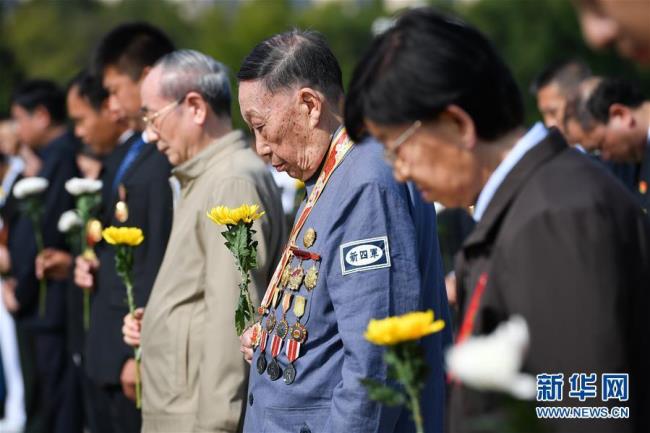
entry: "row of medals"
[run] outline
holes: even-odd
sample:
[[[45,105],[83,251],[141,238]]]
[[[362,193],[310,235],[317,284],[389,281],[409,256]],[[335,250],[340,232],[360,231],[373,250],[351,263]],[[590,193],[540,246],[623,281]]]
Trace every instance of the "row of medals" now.
[[[273,308],[266,321],[264,327],[270,338],[273,331],[282,341],[288,337],[301,345],[307,340],[307,328],[299,322],[303,315],[307,301],[304,297],[297,295],[293,310],[297,321],[290,327],[285,317],[291,303],[293,292],[297,292],[303,284],[309,292],[316,287],[318,279],[318,270],[315,264],[306,272],[302,268],[302,258],[296,267],[291,267],[292,257],[290,257],[280,277],[279,286],[282,290],[283,318],[278,322],[276,318],[276,311],[277,301],[280,296],[277,295],[280,291],[276,292],[277,298],[272,301]],[[291,360],[283,372],[274,356],[268,364],[264,352],[260,351],[256,366],[259,374],[267,373],[273,382],[281,377],[288,386],[294,382],[296,375],[296,370]],[[312,247],[316,239],[316,233],[313,228],[309,228],[304,235],[303,243],[306,248]],[[267,337],[266,347],[272,344]],[[287,296],[289,301],[284,301]]]

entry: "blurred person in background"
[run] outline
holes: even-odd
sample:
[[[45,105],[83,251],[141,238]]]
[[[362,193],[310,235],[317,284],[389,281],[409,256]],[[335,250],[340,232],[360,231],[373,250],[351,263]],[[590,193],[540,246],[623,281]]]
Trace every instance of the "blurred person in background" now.
[[[553,63],[545,67],[535,79],[530,87],[530,91],[536,98],[539,111],[547,128],[556,127],[564,134],[568,142],[572,145],[578,145],[578,137],[570,136],[567,131],[565,119],[566,115],[567,101],[573,98],[578,90],[580,83],[591,75],[591,69],[583,62],[576,59],[570,59]]]
[[[35,389],[34,407],[28,405],[28,432],[35,423],[37,428],[55,432],[75,431],[69,425],[71,414],[62,407],[64,388],[62,379],[66,373],[66,292],[69,267],[72,259],[64,235],[58,231],[57,224],[61,214],[74,206],[73,198],[65,191],[64,184],[70,178],[78,175],[75,158],[79,143],[66,128],[65,94],[57,85],[48,80],[32,80],[24,83],[14,90],[11,101],[12,116],[16,124],[19,141],[33,150],[42,163],[38,176],[48,179],[49,185],[44,195],[42,222],[41,228],[45,247],[52,255],[48,257],[48,266],[39,270],[36,266],[37,252],[32,222],[26,215],[20,214],[9,225],[10,274],[16,279],[12,302],[6,305],[17,318],[21,359],[28,395]],[[47,293],[44,316],[40,316],[37,310],[39,277],[45,278],[47,282]],[[32,381],[32,360],[36,381]]]
[[[650,65],[650,27],[648,23],[650,19],[650,0],[572,0],[577,10],[584,38],[591,47],[599,49],[615,46],[619,53],[642,64]]]
[[[125,122],[135,134],[116,147],[114,152],[104,160],[101,222],[103,226],[129,226],[142,228],[145,238],[143,242],[134,252],[134,294],[136,305],[145,306],[164,255],[172,224],[172,193],[169,182],[171,166],[165,156],[158,152],[154,143],[147,142],[143,134],[144,126],[141,110],[140,88],[144,79],[158,59],[174,50],[173,43],[161,30],[146,23],[137,22],[118,25],[103,37],[93,54],[92,74],[100,77],[108,95],[107,109],[118,122]],[[98,407],[103,409],[97,431],[116,433],[141,431],[141,414],[135,407],[136,365],[132,349],[122,341],[122,320],[128,309],[125,300],[126,289],[115,270],[115,248],[102,242],[96,246],[97,262],[80,257],[76,259],[75,282],[81,289],[94,291],[89,331],[86,336],[86,371],[97,387]]]
[[[0,381],[4,381],[4,393],[0,400],[0,431],[17,432],[22,432],[26,421],[24,387],[14,319],[10,314],[0,296]],[[0,276],[0,293],[3,294],[5,284],[15,285],[15,280],[8,278],[7,274],[9,270],[9,253],[7,248],[9,221],[13,220],[16,211],[16,200],[11,193],[14,182],[21,174],[25,165],[17,155],[19,145],[14,122],[8,118],[2,118],[0,122],[0,152],[2,156],[2,162],[0,166],[0,178],[2,182],[0,188]],[[14,289],[8,289],[11,294]]]
[[[367,132],[378,138],[395,158],[393,169],[398,180],[415,180],[427,198],[453,206],[474,206],[475,229],[466,240],[457,261],[458,295],[462,325],[457,340],[463,341],[470,336],[488,334],[512,315],[523,316],[531,337],[521,369],[528,374],[561,373],[568,379],[575,372],[629,373],[629,419],[535,419],[535,403],[527,407],[530,424],[517,430],[532,431],[541,428],[557,432],[575,432],[577,428],[592,432],[648,432],[649,377],[646,366],[650,360],[647,307],[650,300],[650,223],[627,190],[584,155],[568,147],[560,132],[537,124],[527,131],[522,125],[524,120],[523,100],[513,76],[490,42],[477,30],[458,19],[422,7],[405,13],[388,32],[375,39],[355,70],[346,102],[346,125],[356,139]],[[449,432],[503,431],[513,421],[506,397],[494,392],[481,392],[455,381],[451,390]],[[569,386],[563,386],[563,393],[553,406],[575,405],[568,396]],[[615,406],[618,401],[581,400],[583,406]],[[550,404],[540,400],[538,407]]]
[[[605,78],[595,88],[587,101],[587,109],[598,125],[593,129],[589,137],[594,147],[598,148],[603,159],[607,161],[634,164],[634,192],[639,203],[646,212],[650,209],[650,194],[648,190],[650,182],[650,102],[641,91],[639,87],[630,81],[619,78]]]

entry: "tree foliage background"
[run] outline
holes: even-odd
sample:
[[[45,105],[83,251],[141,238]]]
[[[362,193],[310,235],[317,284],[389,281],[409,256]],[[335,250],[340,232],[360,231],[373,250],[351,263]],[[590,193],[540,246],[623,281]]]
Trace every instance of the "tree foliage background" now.
[[[178,47],[196,49],[210,54],[230,67],[233,77],[246,54],[263,38],[296,26],[320,31],[326,36],[339,60],[347,83],[356,62],[372,37],[371,28],[375,19],[392,15],[381,0],[344,0],[325,2],[302,0],[188,0],[171,2],[167,0],[129,0],[106,2],[95,0],[0,0],[0,113],[7,113],[11,89],[23,79],[36,77],[53,79],[63,85],[88,62],[93,48],[104,33],[122,21],[145,20],[161,27],[174,39]],[[511,67],[525,94],[531,122],[537,117],[533,99],[527,92],[530,81],[546,64],[562,58],[577,57],[585,59],[598,74],[628,76],[641,82],[646,89],[650,89],[650,74],[613,54],[593,53],[584,45],[573,9],[568,0],[481,0],[477,1],[429,0],[430,4],[457,13],[484,31],[493,41]],[[243,125],[237,114],[233,116],[237,125]]]

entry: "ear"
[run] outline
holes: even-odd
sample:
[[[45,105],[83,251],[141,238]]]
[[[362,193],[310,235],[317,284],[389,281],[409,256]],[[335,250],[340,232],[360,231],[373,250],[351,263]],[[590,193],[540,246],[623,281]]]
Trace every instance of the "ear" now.
[[[204,125],[207,117],[208,111],[210,108],[207,103],[199,93],[195,92],[190,92],[186,95],[184,103],[190,111],[192,119],[194,123],[200,126]]]
[[[144,80],[147,76],[151,70],[153,68],[150,66],[145,66],[142,71],[137,84],[140,85],[141,85]]]
[[[476,146],[477,138],[475,123],[469,114],[459,106],[451,104],[438,116],[442,120],[447,120],[448,130],[454,137],[454,141],[458,142],[465,148],[472,149]]]
[[[609,120],[610,122],[614,121],[619,125],[626,127],[634,127],[635,120],[631,109],[623,104],[615,103],[609,107]]]
[[[32,118],[36,121],[38,126],[44,129],[48,128],[51,124],[51,118],[50,114],[47,109],[43,106],[38,105],[32,113]]]
[[[301,88],[298,92],[299,101],[298,101],[300,112],[308,116],[309,120],[309,125],[312,129],[317,127],[320,121],[320,118],[323,111],[325,99],[323,94],[311,88]]]

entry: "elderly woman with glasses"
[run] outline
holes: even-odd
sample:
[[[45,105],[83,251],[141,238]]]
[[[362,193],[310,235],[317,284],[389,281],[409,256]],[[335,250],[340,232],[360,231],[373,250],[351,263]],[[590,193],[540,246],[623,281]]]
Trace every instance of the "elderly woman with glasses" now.
[[[630,419],[552,420],[542,422],[550,431],[647,431],[648,384],[648,327],[650,224],[623,186],[583,155],[569,148],[559,132],[538,124],[528,130],[523,127],[524,113],[520,93],[509,69],[486,38],[473,27],[424,7],[406,12],[389,30],[376,38],[356,68],[345,105],[345,124],[355,141],[368,134],[383,142],[397,180],[416,182],[426,199],[450,206],[475,206],[473,215],[478,224],[465,242],[457,260],[458,298],[462,325],[457,340],[491,332],[511,315],[524,316],[531,340],[521,369],[530,374],[554,373],[566,381],[565,392],[552,406],[630,406]],[[452,385],[450,431],[504,431],[508,413],[506,403],[497,393],[481,393],[457,382]],[[609,401],[599,382],[603,373],[629,373],[629,401]],[[571,399],[584,382],[573,373],[593,373],[603,398]],[[528,416],[536,419],[531,406]]]

